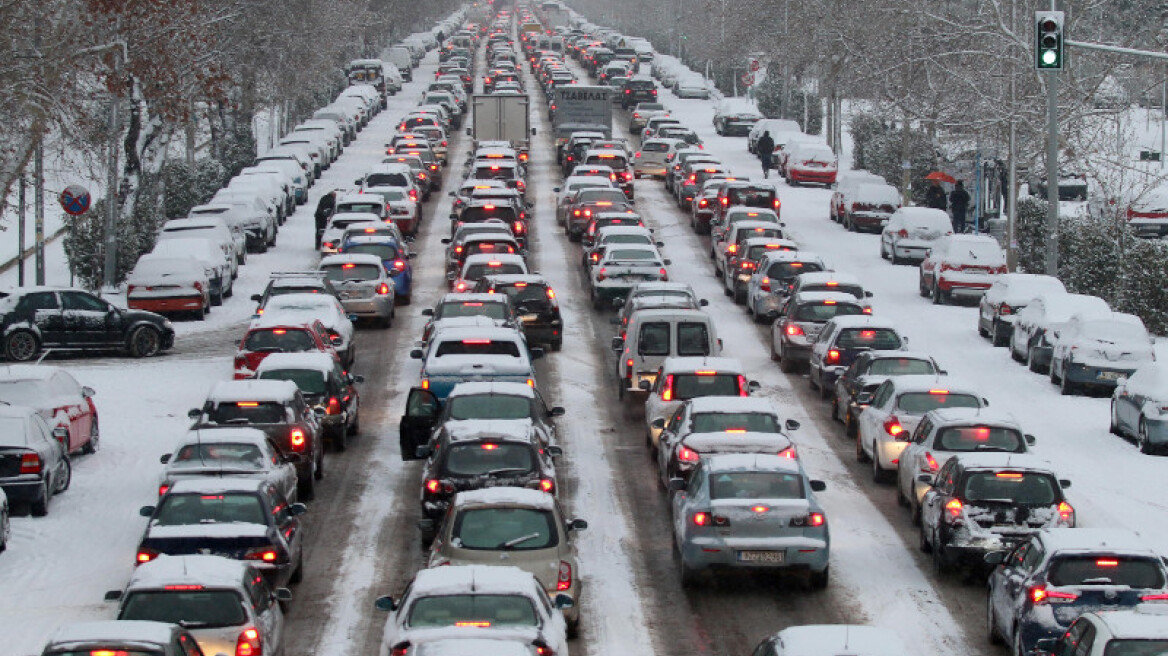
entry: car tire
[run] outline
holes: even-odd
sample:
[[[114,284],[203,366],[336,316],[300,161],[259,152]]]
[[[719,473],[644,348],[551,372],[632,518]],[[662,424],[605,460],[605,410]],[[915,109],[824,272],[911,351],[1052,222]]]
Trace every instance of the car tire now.
[[[1007,346],[1010,352],[1011,358],[1016,362],[1021,364],[1025,364],[1026,360],[1023,356],[1019,355],[1013,345],[1013,342]]]
[[[392,315],[388,315],[385,317],[380,318],[377,322],[377,326],[381,329],[389,329],[392,325]]]
[[[34,333],[28,330],[15,330],[4,338],[4,355],[8,360],[16,362],[25,362],[31,360],[40,351],[40,342]]]
[[[673,551],[681,586],[684,590],[696,587],[698,583],[698,576],[699,572],[686,564],[675,541]]]
[[[895,247],[890,249],[890,255],[889,259],[892,265],[899,265],[905,262],[900,258],[896,254]]]
[[[311,501],[315,499],[315,476],[311,474],[302,478],[298,479],[298,496],[301,501]]]
[[[834,421],[838,421],[842,423],[842,420],[839,413],[839,399],[838,394],[832,396],[830,408],[831,418]]]
[[[344,452],[347,447],[347,433],[348,435],[347,427],[342,426],[340,430],[333,435],[331,440],[333,448],[336,452]]]
[[[922,525],[918,533],[918,547],[921,552],[927,554],[932,553],[933,549],[932,545],[929,542],[926,535],[926,530]]]
[[[858,427],[856,417],[851,412],[849,408],[844,411],[844,417],[843,421],[844,425],[845,436],[849,438],[855,438],[858,433]]]
[[[562,347],[562,339],[554,340],[550,345],[552,350],[556,352],[561,351]]]
[[[1117,420],[1117,415],[1115,401],[1111,401],[1109,415],[1109,432],[1113,435],[1123,437],[1122,431]]]
[[[152,357],[158,354],[161,349],[161,336],[158,330],[151,326],[140,326],[132,331],[128,343],[128,351],[131,356],[137,358],[143,358]]]
[[[218,293],[212,293],[210,296],[210,302],[211,306],[221,306],[223,303],[223,292],[219,291]]]
[[[897,481],[896,490],[896,496],[897,504],[902,507],[910,507],[908,499],[904,494],[898,482]]]
[[[401,294],[396,296],[395,298],[398,299],[396,302],[401,305],[406,306],[410,305],[412,300],[411,294],[407,293],[408,294]]]
[[[303,580],[304,570],[303,555],[300,561],[296,568],[289,577],[289,584],[299,584]]]
[[[943,559],[943,550],[941,546],[940,536],[934,533],[932,543],[932,547],[931,551],[932,555],[931,562],[933,573],[938,576],[944,574],[947,566]]]
[[[996,629],[997,623],[996,613],[994,609],[992,594],[987,594],[986,636],[988,644],[995,645],[999,645],[1004,644],[1004,641]]]
[[[324,478],[324,456],[322,451],[320,458],[317,460],[313,475],[315,480],[319,481]]]
[[[795,364],[791,358],[784,358],[780,350],[778,357],[780,365],[780,370],[782,373],[789,374],[795,373]],[[813,385],[811,389],[815,389]]]
[[[869,463],[869,457],[863,449],[861,440],[859,436],[854,440],[856,461],[859,463]]]
[[[5,512],[0,523],[0,553],[6,550],[11,531],[10,526],[10,516],[8,512]]]
[[[48,514],[49,501],[52,495],[51,484],[51,479],[47,477],[42,486],[41,494],[39,498],[30,503],[29,508],[30,514],[35,517],[42,517]]]
[[[1038,373],[1044,373],[1034,356],[1034,348],[1029,348],[1027,352],[1026,361],[1027,367],[1031,372]]]
[[[86,443],[82,446],[81,453],[87,455],[91,455],[97,452],[100,442],[100,433],[98,423],[95,419],[91,424],[91,426],[89,438]]]
[[[991,333],[990,331],[983,327],[982,322],[979,315],[977,322],[977,330],[980,337],[986,338],[990,337]]]
[[[879,458],[879,452],[873,444],[872,471],[872,478],[874,483],[883,485],[889,482],[889,472],[881,466]]]
[[[814,379],[813,373],[809,366],[808,373],[808,384],[811,390],[819,391],[820,386]]]
[[[1066,396],[1077,395],[1078,392],[1077,385],[1072,382],[1066,372],[1066,364],[1064,363],[1063,371],[1059,381],[1059,390],[1061,395]]]
[[[1003,347],[1008,344],[1009,336],[1003,328],[1003,322],[993,322],[990,333],[991,338],[991,342],[994,347]]]
[[[1155,450],[1149,440],[1147,429],[1146,422],[1142,417],[1137,430],[1137,440],[1141,453],[1151,455]]]
[[[929,291],[925,284],[923,275],[921,275],[918,282],[919,288],[919,295],[923,298],[927,298],[929,295]]]
[[[944,304],[944,297],[938,281],[934,281],[931,291],[931,300],[934,305],[940,305]]]

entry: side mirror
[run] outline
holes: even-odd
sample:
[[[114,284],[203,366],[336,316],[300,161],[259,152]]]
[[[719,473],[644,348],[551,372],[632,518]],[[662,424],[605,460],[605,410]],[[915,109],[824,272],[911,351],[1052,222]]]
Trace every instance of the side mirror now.
[[[86,398],[92,397],[97,393],[91,388],[87,386],[82,388],[82,396]],[[1124,378],[1123,381],[1126,381],[1126,378]]]
[[[709,305],[709,303],[707,299],[700,299],[699,302],[699,306],[701,307],[705,307]]]
[[[306,505],[302,503],[294,503],[289,506],[289,512],[294,516],[299,516],[304,514],[308,512],[308,509]]]
[[[428,533],[434,532],[437,528],[436,522],[434,519],[424,518],[418,520],[416,524],[417,528],[423,532]]]
[[[290,590],[286,588],[277,588],[274,592],[274,596],[277,601],[282,602],[290,602],[292,599],[292,594]]]
[[[659,430],[664,429],[666,423],[664,418],[656,418],[651,423],[651,427]]]
[[[621,337],[617,336],[612,338],[611,345],[611,350],[618,352],[622,350],[624,345],[624,341]]]
[[[416,253],[410,253],[407,257],[407,259],[414,259],[416,258],[418,254]]]
[[[932,475],[928,474],[922,474],[917,477],[917,482],[923,483],[927,485],[933,485],[934,480]]]
[[[753,393],[758,391],[761,389],[761,385],[758,381],[752,380],[748,382],[747,387],[748,392]]]
[[[785,421],[784,427],[786,431],[791,432],[798,430],[801,426],[801,423],[796,420],[790,419]]]
[[[668,487],[669,491],[681,491],[685,489],[686,485],[685,479],[679,477],[669,478]]]
[[[257,302],[261,302],[262,300],[262,295],[258,294],[253,294],[250,298],[252,301]]]
[[[652,384],[646,380],[642,380],[638,382],[638,387],[640,390],[647,391],[651,390]]]
[[[457,196],[456,191],[452,190],[453,191],[449,191],[447,195],[450,197],[455,197]],[[449,239],[443,239],[442,242],[445,243],[449,243]]]
[[[199,419],[202,413],[202,410],[198,408],[193,408],[188,411],[187,415],[189,419],[195,420]]]
[[[433,451],[429,445],[423,445],[417,447],[415,453],[417,459],[422,459],[429,458]]]
[[[172,456],[172,454],[165,454],[160,457],[160,460],[161,464],[167,464],[170,460]]]
[[[866,292],[864,294],[866,298],[870,298],[873,297],[873,292],[869,291],[864,291]]]
[[[544,448],[547,454],[554,458],[559,457],[563,455],[562,447],[553,445],[550,445]]]
[[[1004,562],[1008,552],[999,550],[1000,551],[991,551],[984,554],[983,559],[983,563],[990,565],[998,565]]]
[[[446,275],[446,279],[449,281],[454,281],[456,278],[456,273],[454,272],[448,272]]]
[[[982,401],[983,407],[988,407],[990,404],[988,400],[988,399],[983,397],[981,400]]]
[[[355,314],[347,314],[346,316],[351,322],[355,322],[359,320],[359,316]]]
[[[560,417],[566,415],[566,409],[559,406],[557,406],[550,409],[549,414],[552,417]]]
[[[112,602],[119,601],[122,596],[122,590],[110,590],[105,593],[103,597],[104,601],[108,602]]]
[[[423,309],[421,313],[423,317],[424,316],[433,316],[435,311],[431,308],[426,308],[428,309]]]
[[[154,512],[155,508],[154,506],[142,506],[139,510],[140,516],[144,517],[148,517],[152,516],[153,512]]]
[[[410,351],[410,357],[413,359],[419,359],[419,360],[424,358],[424,352],[420,349],[414,349]]]
[[[663,262],[666,266],[671,265],[671,260],[669,259],[664,259]]]
[[[571,520],[568,524],[568,529],[577,531],[584,530],[588,528],[588,523],[584,520],[579,518]]]
[[[826,488],[826,482],[821,480],[810,480],[809,485],[812,491],[817,492],[823,492]]]
[[[1068,479],[1059,479],[1060,486],[1065,489],[1071,487],[1072,482]]]
[[[565,594],[560,593],[555,596],[553,605],[557,609],[564,610],[572,608],[575,604],[571,597]]]
[[[1028,446],[1032,446],[1036,444],[1036,437],[1030,434],[1024,434],[1024,440]]]
[[[555,193],[559,193],[561,191],[561,187],[557,187],[559,186],[555,187],[554,186],[553,190]]]
[[[375,599],[375,609],[385,612],[390,612],[396,610],[397,606],[395,599],[391,596],[383,596]]]

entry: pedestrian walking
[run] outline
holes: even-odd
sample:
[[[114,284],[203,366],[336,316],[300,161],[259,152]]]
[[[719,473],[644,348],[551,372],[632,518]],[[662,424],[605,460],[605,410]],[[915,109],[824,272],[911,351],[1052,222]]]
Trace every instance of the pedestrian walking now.
[[[768,130],[758,139],[756,146],[756,150],[762,165],[764,178],[769,178],[769,171],[772,166],[773,151],[775,146],[773,138],[770,135]]]
[[[952,220],[955,233],[960,234],[965,231],[966,217],[968,208],[971,198],[969,193],[964,187],[962,180],[958,180],[955,184],[955,188],[949,195],[949,203],[952,213]]]
[[[333,190],[323,195],[319,201],[316,209],[314,213],[315,225],[315,240],[316,248],[319,249],[322,241],[322,236],[329,219],[334,212],[336,192]]]
[[[939,209],[943,211],[947,210],[947,197],[945,192],[938,181],[933,180],[926,192],[925,201],[926,206],[930,208]]]

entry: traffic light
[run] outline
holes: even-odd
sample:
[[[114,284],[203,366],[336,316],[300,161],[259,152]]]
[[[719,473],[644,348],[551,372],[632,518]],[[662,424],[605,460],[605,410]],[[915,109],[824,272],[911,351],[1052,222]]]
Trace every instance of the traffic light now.
[[[1035,65],[1038,70],[1061,70],[1064,65],[1064,13],[1060,11],[1037,11],[1036,15],[1035,28],[1035,50],[1036,56]]]

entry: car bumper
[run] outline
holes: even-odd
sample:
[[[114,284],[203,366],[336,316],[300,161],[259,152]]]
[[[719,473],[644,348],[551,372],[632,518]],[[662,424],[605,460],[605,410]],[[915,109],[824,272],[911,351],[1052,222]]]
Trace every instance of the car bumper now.
[[[897,471],[899,460],[908,443],[903,441],[884,440],[878,438],[875,445],[879,458],[879,462],[884,470],[891,471]]]
[[[869,229],[879,229],[886,223],[890,215],[881,213],[855,212],[851,214],[851,222],[858,227]]]
[[[782,297],[769,292],[756,291],[752,299],[753,308],[756,315],[761,315],[773,318],[777,315],[782,304]]]
[[[532,322],[522,321],[523,331],[526,338],[529,343],[556,343],[562,341],[562,321],[542,322]]]
[[[993,283],[968,280],[956,280],[940,278],[938,285],[941,290],[951,295],[973,298],[980,298]]]
[[[1083,364],[1073,363],[1067,364],[1063,373],[1069,381],[1078,385],[1112,389],[1116,386],[1118,379],[1122,377],[1130,377],[1135,368],[1103,367]]]
[[[934,549],[939,549],[938,555],[944,563],[956,566],[966,565],[976,567],[986,567],[984,560],[985,554],[994,551],[1010,551],[1028,536],[1020,533],[1008,535],[991,534],[983,536],[972,536],[964,535],[947,543],[939,545],[934,545]]]
[[[748,538],[692,537],[682,543],[681,552],[686,564],[697,569],[715,568],[768,569],[799,569],[821,572],[828,566],[829,546],[826,540],[807,537]],[[780,560],[755,561],[743,560],[741,553],[753,551],[781,553]]]
[[[811,349],[810,345],[802,345],[794,344],[785,340],[782,343],[782,356],[789,359],[793,362],[807,363],[810,358]],[[823,372],[826,381],[827,370]]]
[[[165,298],[127,298],[127,305],[129,309],[149,311],[159,313],[197,311],[207,306],[208,302],[204,295],[200,294],[195,296],[184,296]]]
[[[26,503],[38,500],[41,496],[43,489],[43,479],[38,475],[25,475],[6,479],[0,483],[0,487],[4,492],[10,503]]]
[[[823,184],[834,184],[836,180],[836,171],[811,170],[788,167],[788,175],[792,181]]]
[[[649,163],[645,164],[634,164],[634,172],[642,176],[649,176],[657,178],[662,178],[666,175],[667,167],[662,164],[654,164]]]
[[[347,313],[354,314],[360,317],[371,317],[384,318],[390,316],[393,311],[393,296],[387,295],[379,295],[375,298],[363,299],[343,299],[341,302],[342,306]]]

